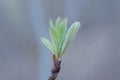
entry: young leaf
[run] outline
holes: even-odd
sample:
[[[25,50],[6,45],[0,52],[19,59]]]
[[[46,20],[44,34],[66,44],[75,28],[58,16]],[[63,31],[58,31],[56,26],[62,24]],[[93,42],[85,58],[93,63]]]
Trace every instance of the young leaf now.
[[[63,19],[60,24],[57,28],[57,32],[59,33],[60,39],[63,39],[66,34],[67,28],[67,19]]]
[[[63,54],[71,42],[72,42],[76,35],[80,27],[80,23],[78,22],[73,23],[70,27],[69,30],[68,30],[63,43],[61,52],[60,56],[61,58]]]
[[[57,27],[57,31],[59,34],[59,39],[60,37],[59,41],[58,52],[58,56],[60,56],[62,47],[66,33],[67,29],[67,19],[66,18],[62,20],[59,27]]]
[[[57,17],[55,24],[55,27],[59,27],[60,25],[61,19],[58,15],[58,19]]]
[[[53,53],[54,53],[53,50],[52,45],[50,41],[44,38],[41,38],[41,42]]]
[[[52,20],[50,20],[49,24],[50,26],[49,31],[52,43],[53,47],[55,53],[57,53],[58,40],[59,37],[57,32],[53,24]]]

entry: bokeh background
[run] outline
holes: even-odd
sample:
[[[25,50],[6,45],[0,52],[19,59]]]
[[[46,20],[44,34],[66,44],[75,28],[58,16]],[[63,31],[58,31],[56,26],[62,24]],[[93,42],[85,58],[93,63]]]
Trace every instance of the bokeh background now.
[[[48,30],[49,27],[48,23],[50,18],[52,18],[54,22],[58,15],[64,18],[68,18],[68,27],[75,21],[81,21],[81,27],[76,38],[73,43],[67,51],[63,58],[62,64],[62,68],[57,79],[58,80],[120,80],[120,0],[0,0],[0,80],[47,80],[50,75],[50,71],[52,67],[52,56],[50,52],[42,45],[39,38],[43,36],[49,38],[50,40]]]

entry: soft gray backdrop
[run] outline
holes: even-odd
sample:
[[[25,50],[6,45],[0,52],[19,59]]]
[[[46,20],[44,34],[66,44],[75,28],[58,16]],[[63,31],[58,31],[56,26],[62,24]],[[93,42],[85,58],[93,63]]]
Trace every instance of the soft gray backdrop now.
[[[81,21],[81,27],[76,38],[71,46],[63,57],[62,68],[57,79],[58,80],[120,80],[120,24],[120,0],[0,0],[0,80],[45,80],[49,77],[52,64],[52,58],[50,53],[40,42],[40,37],[44,36],[49,38],[48,29],[49,27],[48,22],[51,17],[54,22],[58,15],[59,16],[68,18],[68,27],[75,21]]]

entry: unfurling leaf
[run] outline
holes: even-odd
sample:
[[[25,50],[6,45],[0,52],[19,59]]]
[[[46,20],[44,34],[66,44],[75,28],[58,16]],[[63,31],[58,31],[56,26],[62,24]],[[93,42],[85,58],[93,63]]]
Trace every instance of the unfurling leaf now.
[[[80,27],[80,22],[76,22],[72,24],[67,32],[67,33],[64,40],[62,47],[61,54],[60,56],[62,56],[65,51],[68,47],[69,45],[74,39]]]
[[[53,53],[53,50],[52,45],[50,41],[44,38],[41,38],[41,42]]]

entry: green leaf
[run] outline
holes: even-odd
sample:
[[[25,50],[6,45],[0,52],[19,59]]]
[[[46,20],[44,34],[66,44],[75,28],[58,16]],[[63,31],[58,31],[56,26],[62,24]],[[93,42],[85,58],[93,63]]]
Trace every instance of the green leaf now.
[[[49,24],[50,26],[49,31],[52,43],[53,47],[54,54],[57,54],[57,49],[59,42],[58,44],[59,38],[59,36],[54,25],[53,24],[52,20],[50,20]]]
[[[55,27],[59,27],[60,25],[61,19],[58,15],[58,19],[57,17],[55,24]]]
[[[68,30],[63,43],[61,52],[60,56],[61,58],[63,54],[69,45],[74,39],[80,27],[80,22],[76,22],[74,23],[70,26],[69,30]]]
[[[60,37],[59,41],[58,52],[58,56],[60,56],[62,47],[66,33],[67,29],[67,19],[66,18],[62,20],[59,26],[57,26],[57,31],[59,35],[59,39]]]
[[[53,50],[52,45],[50,41],[44,38],[41,38],[41,42],[53,53]]]
[[[63,19],[60,24],[61,25],[57,26],[57,32],[59,33],[59,37],[62,38],[64,38],[65,35],[67,30],[67,19]]]

